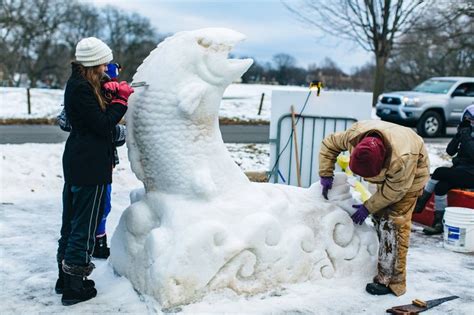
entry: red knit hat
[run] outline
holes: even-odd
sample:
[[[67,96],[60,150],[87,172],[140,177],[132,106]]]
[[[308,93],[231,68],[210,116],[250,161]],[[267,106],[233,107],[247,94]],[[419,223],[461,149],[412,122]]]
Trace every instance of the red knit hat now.
[[[349,168],[356,174],[363,177],[373,177],[379,174],[382,169],[384,163],[386,150],[382,140],[377,137],[368,136],[363,139],[356,145],[351,154]]]

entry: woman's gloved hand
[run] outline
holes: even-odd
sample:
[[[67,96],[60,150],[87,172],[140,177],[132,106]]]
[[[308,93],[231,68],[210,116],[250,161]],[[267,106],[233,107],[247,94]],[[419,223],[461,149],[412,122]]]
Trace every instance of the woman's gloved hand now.
[[[112,98],[111,102],[114,103],[118,103],[127,106],[129,97],[134,91],[134,89],[129,86],[126,81],[120,81],[122,82],[118,83],[114,81],[109,81],[104,84],[104,89],[112,94]]]
[[[351,217],[354,223],[357,224],[361,225],[365,220],[368,217],[369,213],[368,209],[362,204],[360,205],[353,205],[352,207],[358,210],[351,216]]]

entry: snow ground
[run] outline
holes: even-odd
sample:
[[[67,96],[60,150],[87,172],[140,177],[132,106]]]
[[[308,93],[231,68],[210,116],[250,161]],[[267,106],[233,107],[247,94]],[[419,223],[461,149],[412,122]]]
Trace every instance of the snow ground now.
[[[271,107],[271,101],[272,91],[277,90],[309,91],[307,87],[291,86],[266,85],[256,84],[231,84],[226,90],[221,102],[219,114],[221,118],[237,118],[244,121],[259,120],[270,121]],[[264,93],[261,115],[258,115],[258,111],[262,95]]]
[[[0,119],[4,119],[15,118],[19,119],[40,118],[55,118],[62,109],[61,105],[63,102],[64,94],[64,90],[54,89],[30,89],[31,114],[28,114],[27,99],[27,88],[0,87]]]
[[[175,309],[163,310],[153,298],[136,293],[126,278],[116,276],[107,261],[95,260],[96,268],[91,278],[96,281],[98,296],[90,301],[69,307],[63,307],[53,288],[57,276],[55,255],[61,220],[61,202],[62,180],[61,157],[64,144],[25,144],[21,145],[1,145],[0,172],[1,176],[0,203],[0,314],[44,314],[57,313],[80,314],[89,313],[112,314],[121,313],[140,314],[182,311],[188,313],[316,314],[383,314],[390,306],[410,303],[413,298],[430,299],[456,294],[462,298],[441,305],[425,314],[473,314],[474,304],[474,256],[452,252],[443,248],[441,237],[427,237],[422,234],[420,226],[414,225],[408,259],[408,292],[400,298],[392,296],[375,297],[365,293],[364,288],[367,279],[351,282],[343,279],[288,285],[268,293],[250,297],[237,296],[231,292],[225,291],[208,295],[201,301]],[[131,171],[125,147],[120,147],[119,151],[121,162],[114,172],[114,178],[112,202],[113,208],[108,221],[108,235],[112,235],[122,212],[129,205],[128,191],[141,186]],[[266,170],[268,162],[268,145],[237,145],[228,145],[232,157],[246,170]],[[431,159],[437,166],[448,163],[439,153],[446,147],[442,145],[428,145]]]
[[[232,84],[226,90],[221,105],[220,114],[220,118],[238,119],[246,121],[255,120],[259,120],[270,121],[271,91],[282,89],[299,90],[306,91],[307,87],[248,84]],[[0,87],[0,119],[6,119],[15,118],[19,119],[38,118],[45,118],[49,119],[54,118],[62,109],[60,105],[63,104],[64,90],[44,89],[31,89],[31,112],[30,116],[27,111],[27,103],[26,88],[10,88]],[[266,93],[265,94],[261,115],[258,115],[258,111],[262,93]]]

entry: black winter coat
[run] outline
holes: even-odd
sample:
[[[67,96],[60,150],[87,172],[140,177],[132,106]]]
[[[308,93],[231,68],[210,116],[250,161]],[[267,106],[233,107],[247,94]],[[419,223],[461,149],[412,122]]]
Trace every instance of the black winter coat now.
[[[474,175],[474,127],[469,127],[465,129],[465,132],[458,132],[448,145],[446,151],[449,155],[453,156],[456,155],[453,159],[453,167],[462,169],[471,174]]]
[[[90,83],[79,73],[79,67],[73,63],[71,76],[68,81],[65,90],[64,103],[66,114],[72,126],[72,130],[66,142],[63,158],[63,169],[65,182],[72,185],[82,186],[104,184],[110,184],[112,180],[112,171],[114,160],[112,136],[115,127],[127,111],[127,106],[117,103],[111,103],[103,113]]]

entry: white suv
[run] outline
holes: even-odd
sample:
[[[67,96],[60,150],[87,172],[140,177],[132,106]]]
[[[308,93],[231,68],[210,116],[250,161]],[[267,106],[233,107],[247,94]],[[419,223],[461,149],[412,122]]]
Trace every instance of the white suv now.
[[[376,114],[383,120],[397,123],[405,126],[416,127],[419,134],[424,137],[435,137],[444,135],[447,126],[455,126],[460,122],[461,116],[465,108],[474,103],[474,77],[435,77],[423,82],[411,91],[404,91],[385,93],[379,96],[376,106]]]

